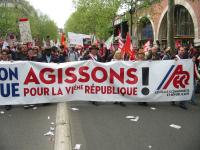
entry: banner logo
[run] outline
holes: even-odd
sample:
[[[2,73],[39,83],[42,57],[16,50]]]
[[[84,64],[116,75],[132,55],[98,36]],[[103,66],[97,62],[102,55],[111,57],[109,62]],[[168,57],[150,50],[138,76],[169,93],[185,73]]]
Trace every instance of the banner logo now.
[[[183,67],[182,65],[178,65],[174,71],[169,79],[167,81],[168,76],[170,75],[172,71],[175,66],[176,65],[172,65],[171,67],[164,78],[161,83],[157,89],[158,90],[160,90],[162,86],[164,87],[161,89],[167,89],[172,82],[173,84],[173,86],[177,89],[181,88],[185,88],[187,84],[188,86],[189,84],[190,75],[189,72],[185,71],[183,71]],[[164,84],[164,86],[162,85]]]
[[[190,92],[189,87],[190,73],[187,71],[183,71],[183,67],[182,65],[178,65],[175,69],[175,65],[172,65],[163,79],[158,87],[156,92],[154,93],[157,94],[164,93],[168,96],[173,96],[171,97],[178,96],[184,96],[189,95]],[[172,84],[174,89],[175,90],[168,90],[170,84]]]

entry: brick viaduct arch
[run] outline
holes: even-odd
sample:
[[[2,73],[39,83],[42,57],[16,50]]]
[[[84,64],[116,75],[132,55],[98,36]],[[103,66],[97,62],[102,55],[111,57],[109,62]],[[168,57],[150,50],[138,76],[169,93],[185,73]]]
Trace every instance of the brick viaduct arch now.
[[[197,43],[199,40],[198,35],[199,37],[199,33],[198,22],[197,17],[191,5],[185,0],[175,0],[175,5],[181,5],[185,7],[187,9],[191,16],[193,21],[194,27],[194,43]],[[168,6],[166,6],[163,11],[161,15],[157,26],[157,30],[155,35],[154,38],[155,40],[159,40],[159,33],[162,21],[164,17],[167,12],[168,8]]]

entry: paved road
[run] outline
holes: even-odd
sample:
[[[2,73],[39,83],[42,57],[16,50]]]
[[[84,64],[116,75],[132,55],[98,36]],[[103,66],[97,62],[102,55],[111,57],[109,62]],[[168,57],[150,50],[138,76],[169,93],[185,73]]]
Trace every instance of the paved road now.
[[[142,106],[132,103],[128,104],[125,108],[118,105],[108,104],[103,103],[98,106],[94,106],[89,103],[78,102],[72,102],[68,103],[68,107],[79,108],[79,111],[74,111],[70,110],[70,116],[72,139],[72,143],[73,147],[77,144],[81,144],[81,150],[146,150],[150,149],[155,150],[200,150],[200,104],[198,101],[198,106],[189,105],[189,110],[184,110],[176,106],[172,106],[168,103],[151,103],[149,107]],[[136,123],[124,118],[129,115],[133,115],[139,116],[139,120]],[[169,127],[170,123],[171,124],[181,125],[181,129],[178,130],[174,128]],[[151,110],[150,107],[155,107],[157,110]]]
[[[51,104],[53,105],[45,106],[37,106],[39,107],[35,110],[31,109],[26,109],[26,110],[20,106],[16,107],[9,111],[5,111],[5,109],[1,107],[0,108],[0,112],[4,110],[5,114],[0,114],[0,150],[53,150],[54,142],[54,137],[44,136],[44,134],[48,132],[50,127],[52,127],[55,125],[51,125],[51,122],[55,122],[56,112],[56,104]],[[50,118],[48,121],[48,116],[50,116]]]

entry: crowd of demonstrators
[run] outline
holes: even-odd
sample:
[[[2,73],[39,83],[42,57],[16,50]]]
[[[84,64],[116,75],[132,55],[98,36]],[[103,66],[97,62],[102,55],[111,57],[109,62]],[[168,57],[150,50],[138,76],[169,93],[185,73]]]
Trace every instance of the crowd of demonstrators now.
[[[66,49],[63,45],[59,45],[56,39],[53,43],[47,36],[46,43],[42,46],[31,46],[28,44],[16,44],[12,46],[8,44],[4,44],[3,42],[0,42],[0,61],[32,61],[48,63],[61,63],[77,61],[89,60],[96,61],[104,63],[112,61],[120,61],[125,60],[125,61],[129,60],[129,55],[125,54],[124,56],[118,48],[118,43],[114,43],[111,49],[107,49],[104,43],[100,43],[99,45],[92,45],[89,47],[85,48],[79,45],[67,47]],[[138,49],[135,48],[135,57],[134,61],[150,61],[163,60],[161,61],[169,60],[192,59],[194,63],[195,77],[194,84],[195,88],[200,86],[197,81],[200,77],[199,73],[200,69],[200,64],[199,66],[200,59],[200,55],[199,51],[192,46],[186,47],[180,46],[176,48],[176,54],[173,53],[171,48],[167,48],[161,49],[158,41],[156,45],[148,49],[148,52],[144,51],[142,48]],[[187,109],[186,103],[182,101],[178,104],[182,108]],[[191,100],[195,106],[194,96]],[[149,105],[146,103],[139,103],[143,105]],[[125,106],[125,104],[121,103],[119,104]],[[95,101],[93,104],[97,104]],[[174,102],[171,103],[175,104]],[[198,91],[200,90],[195,90]]]
[[[194,88],[193,95],[191,100],[191,104],[196,105],[198,105],[197,104],[194,97],[195,91],[198,92],[200,91],[198,90],[200,89],[196,90],[199,84],[200,76],[199,74],[200,70],[200,69],[197,69],[200,67],[199,62],[200,64],[200,52],[192,46],[188,47],[180,46],[176,48],[175,53],[174,55],[174,53],[170,47],[163,49],[163,52],[162,50],[159,57],[159,53],[158,51],[157,53],[154,48],[150,49],[153,51],[149,54],[154,56],[152,60],[177,60],[175,61],[182,59],[192,59],[194,63]],[[180,101],[179,104],[180,107],[184,109],[188,109],[187,104],[186,106],[186,101]],[[172,102],[172,105],[175,105],[175,102]],[[152,54],[156,52],[157,54]],[[149,56],[146,57],[149,58]]]

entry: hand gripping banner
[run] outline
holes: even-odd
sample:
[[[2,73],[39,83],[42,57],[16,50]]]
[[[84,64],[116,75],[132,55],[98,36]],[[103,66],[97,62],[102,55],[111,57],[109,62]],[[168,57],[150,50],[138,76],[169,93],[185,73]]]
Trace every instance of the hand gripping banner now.
[[[178,61],[170,60],[164,61],[141,61],[137,62],[117,61],[106,63],[101,63],[93,61],[86,61],[70,62],[58,64],[52,63],[44,63],[23,61],[15,62],[0,62],[0,105],[36,104],[37,103],[48,103],[68,101],[95,101],[110,102],[114,101],[131,102],[138,102],[181,101],[190,100],[193,92],[193,64],[192,60],[182,60]]]

